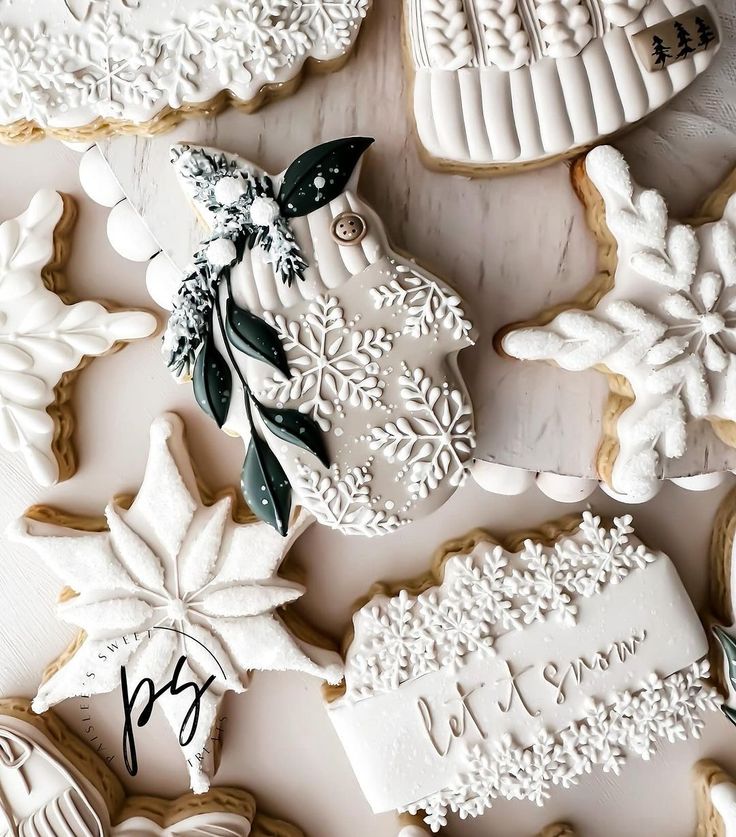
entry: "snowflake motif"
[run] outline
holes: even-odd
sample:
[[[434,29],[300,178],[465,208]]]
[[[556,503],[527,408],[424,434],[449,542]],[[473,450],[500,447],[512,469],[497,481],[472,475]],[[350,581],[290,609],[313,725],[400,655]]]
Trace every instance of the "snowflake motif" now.
[[[371,491],[372,474],[368,465],[349,470],[343,477],[335,467],[329,476],[324,476],[301,462],[297,465],[297,476],[294,485],[302,503],[320,523],[348,534],[376,536],[390,533],[409,521],[400,521],[398,517],[376,508],[376,503]]]
[[[388,283],[371,289],[371,294],[376,308],[398,308],[405,313],[403,333],[417,338],[428,335],[435,329],[442,327],[451,331],[454,339],[471,339],[472,326],[462,310],[460,298],[455,294],[448,294],[435,282],[425,277],[417,275],[410,267],[394,263],[392,267],[399,276]]]
[[[360,620],[356,621],[356,639],[346,673],[347,692],[365,696],[390,690],[421,676],[439,660],[442,666],[455,671],[463,666],[469,653],[494,654],[494,642],[500,635],[552,617],[572,626],[576,623],[577,599],[594,597],[608,585],[621,583],[632,571],[644,569],[660,556],[633,542],[630,515],[614,519],[610,527],[601,526],[601,518],[586,510],[577,531],[548,547],[527,539],[519,553],[510,553],[499,546],[481,542],[469,553],[459,553],[446,559],[442,586],[433,587],[413,599],[407,599],[405,590],[397,597],[366,605],[365,612],[378,606],[381,616],[371,611],[369,638],[365,642]],[[345,486],[327,479],[320,484],[319,476],[305,468],[306,475],[312,474],[304,504],[324,523],[340,528],[353,510],[358,515],[361,505],[355,502],[356,489],[364,492],[363,503],[370,503],[368,489],[358,480]],[[431,639],[426,661],[413,654],[398,662],[399,681],[396,686],[397,661],[384,652],[376,653],[378,625],[387,635],[383,644],[386,648],[394,634],[404,632],[406,624],[394,625],[394,620],[413,601],[411,629],[413,636]]]
[[[20,110],[34,118],[41,114],[47,101],[55,102],[59,100],[63,84],[69,78],[60,68],[56,67],[53,58],[53,42],[46,34],[42,25],[38,24],[32,29],[16,31],[9,27],[0,27],[0,114],[6,119]]]
[[[59,469],[54,451],[57,426],[48,411],[57,401],[56,391],[66,376],[78,367],[84,358],[105,355],[117,342],[146,337],[155,330],[156,322],[151,315],[141,312],[110,313],[98,303],[89,301],[66,304],[46,286],[45,277],[49,263],[53,261],[55,229],[65,213],[62,197],[53,191],[37,192],[25,213],[0,225],[0,445],[7,451],[22,454],[35,480],[44,485],[53,485],[59,477]]]
[[[610,708],[602,703],[590,702],[583,720],[555,734],[541,728],[529,748],[521,748],[508,734],[488,746],[473,746],[466,751],[465,768],[456,781],[443,790],[402,810],[415,814],[421,809],[426,813],[425,821],[434,833],[444,825],[449,811],[459,814],[461,818],[481,816],[498,798],[526,800],[542,806],[553,786],[568,787],[576,783],[578,777],[591,771],[592,765],[598,765],[606,772],[618,773],[630,754],[646,760],[651,757],[659,740],[682,740],[690,736],[697,738],[703,725],[702,712],[716,710],[721,700],[716,690],[708,684],[709,667],[706,660],[665,678],[652,675],[633,696],[627,693],[613,695]],[[681,711],[686,704],[688,712]]]
[[[293,538],[283,538],[265,523],[235,524],[231,518],[232,499],[229,495],[207,508],[202,502],[183,442],[183,423],[175,416],[163,416],[152,424],[148,466],[136,499],[128,511],[112,502],[106,510],[107,531],[94,532],[58,526],[51,534],[28,518],[18,521],[15,537],[33,549],[77,593],[58,607],[62,619],[84,631],[76,651],[40,688],[32,706],[39,713],[71,696],[108,693],[120,687],[122,665],[135,683],[148,676],[158,685],[168,682],[183,656],[187,681],[200,687],[214,674],[216,679],[203,691],[200,720],[190,744],[181,746],[188,762],[192,788],[199,793],[207,789],[211,776],[198,758],[209,737],[225,692],[245,692],[251,670],[292,670],[308,673],[337,684],[342,678],[342,666],[336,654],[326,666],[314,662],[292,636],[276,611],[304,594],[303,586],[281,579],[277,573]],[[181,727],[180,706],[176,700],[161,700],[172,730]],[[119,638],[128,638],[108,667],[100,666],[100,652]],[[295,528],[297,532],[305,525],[303,517]]]
[[[369,409],[381,404],[385,382],[379,379],[379,367],[377,361],[392,350],[393,337],[384,328],[361,330],[355,329],[356,321],[348,323],[336,297],[322,295],[310,303],[307,314],[297,322],[290,322],[281,314],[264,313],[263,319],[276,329],[286,351],[292,377],[286,378],[278,372],[272,377],[265,380],[261,396],[280,403],[299,400],[298,410],[310,414],[322,431],[330,430],[336,414],[340,415],[344,410],[344,405]]]
[[[733,226],[733,202],[729,203],[722,219],[695,229],[670,220],[666,204],[658,192],[636,188],[622,155],[610,147],[599,147],[586,158],[587,174],[605,200],[607,225],[617,243],[619,257],[613,290],[603,296],[592,311],[566,310],[546,325],[512,330],[504,339],[504,350],[518,358],[551,360],[573,372],[596,367],[626,377],[635,397],[618,423],[619,452],[614,466],[613,487],[642,500],[649,496],[661,469],[661,458],[680,458],[686,451],[688,423],[703,418],[736,420],[736,233]]]
[[[405,366],[404,373],[399,380],[400,391],[405,407],[411,414],[410,418],[402,417],[381,427],[372,428],[370,446],[372,451],[381,451],[389,462],[405,462],[406,466],[396,476],[400,480],[408,474],[410,493],[424,500],[445,478],[454,486],[462,485],[466,475],[465,465],[475,446],[471,407],[459,390],[436,386],[421,368],[411,369]]]
[[[345,0],[296,0],[288,16],[289,24],[306,31],[314,42],[324,42],[338,48],[344,48],[349,45],[355,25],[368,11],[369,0],[358,0],[346,5]]]
[[[74,74],[77,84],[69,93],[69,101],[72,106],[84,106],[89,104],[103,106],[102,112],[113,117],[121,117],[127,104],[152,106],[161,95],[152,80],[150,71],[156,61],[149,47],[125,32],[119,15],[105,11],[93,13],[88,22],[89,38],[69,37],[65,70]]]

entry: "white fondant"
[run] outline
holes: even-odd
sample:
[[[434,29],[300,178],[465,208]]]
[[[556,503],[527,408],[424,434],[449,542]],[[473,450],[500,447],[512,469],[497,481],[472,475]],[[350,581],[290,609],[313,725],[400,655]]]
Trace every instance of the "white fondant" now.
[[[129,260],[139,262],[146,261],[156,254],[160,249],[156,241],[131,204],[125,199],[113,206],[109,214],[107,224],[107,235],[112,246],[120,255]]]
[[[122,0],[88,3],[85,13],[72,13],[73,4],[61,0],[41,5],[24,3],[4,4],[0,15],[0,46],[4,59],[0,74],[0,124],[7,127],[20,120],[34,121],[43,128],[79,128],[99,118],[144,123],[171,108],[206,103],[224,89],[243,102],[255,99],[266,85],[282,85],[299,75],[306,59],[337,60],[351,51],[370,0],[335,0],[317,4],[303,0],[280,0],[276,3],[248,0],[196,0],[129,2]]]
[[[695,611],[669,558],[650,551],[635,538],[629,517],[615,520],[612,529],[601,528],[600,520],[586,512],[580,528],[547,547],[527,540],[521,552],[512,554],[487,542],[447,559],[443,583],[412,598],[404,591],[392,599],[378,594],[354,616],[354,636],[346,655],[346,694],[329,706],[329,713],[373,811],[426,809],[432,830],[439,828],[448,809],[476,817],[498,797],[530,799],[542,805],[552,784],[567,786],[595,764],[617,772],[628,756],[652,757],[658,737],[677,741],[686,730],[697,737],[704,722],[688,710],[687,718],[664,696],[677,693],[687,705],[713,710],[718,694],[701,681],[707,674],[707,640]]]
[[[484,167],[517,164],[554,157],[591,144],[646,117],[678,93],[706,69],[716,54],[717,46],[654,73],[639,62],[630,37],[641,29],[703,4],[703,0],[684,0],[680,3],[597,0],[466,0],[404,0],[414,66],[414,113],[420,141],[432,157],[441,160]]]
[[[725,482],[728,474],[722,473],[714,473],[710,474],[706,474],[689,477],[675,478],[671,480],[678,487],[686,490],[699,492],[712,490]]]
[[[517,496],[523,494],[534,485],[536,475],[532,472],[520,469],[479,460],[475,460],[471,468],[471,473],[475,481],[485,490],[494,493],[509,496]]]
[[[288,221],[307,264],[305,278],[286,285],[262,247],[246,248],[243,259],[232,268],[233,301],[264,319],[277,333],[287,354],[291,377],[231,347],[237,366],[258,398],[269,406],[296,408],[310,416],[323,434],[331,464],[328,469],[303,448],[281,442],[272,447],[299,501],[322,523],[352,535],[379,536],[440,507],[463,481],[474,442],[472,406],[455,364],[456,352],[473,344],[474,334],[459,296],[437,278],[391,251],[381,220],[353,191],[360,172],[355,170],[344,192],[320,209]],[[216,226],[216,208],[209,196],[207,175],[199,176],[196,155],[204,150],[185,147],[175,160],[181,183],[208,227]],[[247,441],[251,438],[243,385],[233,373],[233,392],[224,430]],[[359,214],[368,228],[365,236],[355,245],[340,244],[330,234],[333,219],[347,211]],[[264,176],[255,166],[235,156],[204,149],[221,165],[233,164],[241,171]],[[270,220],[273,208],[264,198],[256,209],[263,221]],[[229,357],[221,332],[213,329],[214,342],[223,358]],[[177,343],[181,335],[171,319],[165,345]],[[268,176],[278,191],[282,176]],[[224,303],[226,287],[218,290],[220,306]],[[218,250],[213,256],[219,261],[227,259]],[[207,246],[220,247],[220,238]],[[219,171],[208,176],[216,182]]]
[[[107,207],[113,207],[125,198],[121,187],[97,146],[93,146],[83,153],[79,165],[79,173],[80,183],[86,194],[97,203]]]
[[[103,355],[116,343],[146,337],[156,329],[156,319],[148,313],[134,311],[110,313],[98,303],[87,301],[67,305],[45,285],[44,270],[54,257],[54,233],[64,213],[63,200],[58,193],[43,189],[33,197],[27,210],[16,218],[5,221],[0,228],[0,447],[23,456],[34,479],[42,485],[53,485],[59,478],[59,468],[53,449],[55,422],[47,411],[56,401],[55,389],[62,381],[65,374],[77,368],[83,358]]]
[[[181,273],[166,253],[162,251],[157,254],[151,259],[146,268],[146,286],[150,295],[157,305],[165,309],[170,310],[172,306],[174,296],[181,280]]]
[[[562,503],[572,503],[581,501],[589,497],[595,490],[598,484],[595,480],[586,480],[580,478],[548,473],[543,473],[538,475],[536,482],[539,490],[549,498]]]
[[[187,817],[168,827],[163,828],[143,816],[130,818],[112,828],[111,837],[210,837],[249,837],[251,830],[251,824],[247,818],[234,813],[220,812],[211,812]]]
[[[715,809],[721,817],[723,829],[723,837],[736,837],[736,785],[729,782],[722,782],[711,787],[710,792],[711,801]]]
[[[658,487],[664,460],[681,457],[686,449],[688,427],[701,419],[736,419],[736,317],[734,313],[736,277],[736,199],[729,200],[721,220],[694,229],[670,219],[662,195],[634,184],[623,156],[611,147],[599,147],[586,156],[586,173],[605,201],[605,220],[617,244],[617,262],[613,286],[592,311],[566,310],[545,326],[518,329],[507,334],[502,344],[507,354],[524,359],[550,360],[571,371],[602,367],[627,379],[636,400],[617,417],[616,434],[619,447],[613,466],[610,488],[635,502],[649,500]]]
[[[211,752],[199,759],[214,729],[223,696],[229,691],[245,692],[251,670],[302,671],[338,683],[343,673],[338,655],[313,649],[291,636],[277,609],[301,596],[305,588],[279,578],[278,569],[293,541],[308,523],[306,514],[300,516],[285,539],[264,523],[238,524],[232,520],[229,495],[207,508],[202,502],[183,439],[183,424],[177,416],[166,414],[152,423],[149,456],[144,478],[133,505],[127,511],[113,503],[105,509],[109,530],[95,534],[21,518],[10,535],[32,548],[79,595],[59,606],[60,618],[86,631],[84,641],[74,655],[40,687],[32,707],[40,713],[70,696],[108,693],[120,687],[120,669],[124,664],[135,682],[149,676],[159,689],[169,683],[180,656],[188,658],[181,677],[200,685],[209,674],[217,677],[202,697],[199,723],[191,742],[183,747],[194,792],[206,791],[214,770]],[[160,700],[172,729],[178,733],[187,703],[167,698]],[[109,652],[110,644],[124,639],[114,654]],[[311,654],[325,659],[325,665],[313,661]]]

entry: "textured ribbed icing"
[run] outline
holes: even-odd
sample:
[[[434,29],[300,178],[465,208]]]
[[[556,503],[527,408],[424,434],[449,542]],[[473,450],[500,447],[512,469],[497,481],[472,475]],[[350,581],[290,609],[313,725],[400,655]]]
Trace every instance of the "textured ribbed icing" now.
[[[566,155],[641,120],[675,96],[708,67],[718,47],[715,14],[707,18],[714,38],[702,49],[652,72],[637,56],[633,35],[657,24],[672,26],[671,56],[678,56],[674,19],[682,13],[703,8],[701,0],[656,0],[609,3],[604,0],[578,0],[574,2],[515,0],[404,0],[412,48],[415,120],[420,141],[433,160],[480,168],[527,163]],[[701,37],[693,24],[693,45]]]

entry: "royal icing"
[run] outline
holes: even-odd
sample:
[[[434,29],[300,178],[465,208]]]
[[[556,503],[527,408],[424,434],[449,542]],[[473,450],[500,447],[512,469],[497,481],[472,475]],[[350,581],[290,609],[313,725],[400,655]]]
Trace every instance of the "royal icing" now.
[[[472,408],[454,361],[457,351],[473,343],[473,330],[457,294],[431,274],[391,251],[380,218],[355,194],[360,158],[371,141],[358,137],[327,143],[303,154],[281,175],[271,176],[236,156],[182,145],[173,150],[182,185],[211,230],[187,274],[173,291],[172,312],[164,342],[167,363],[178,377],[192,377],[197,401],[225,431],[243,438],[248,447],[242,476],[244,496],[254,512],[283,532],[287,524],[293,496],[322,523],[349,534],[382,535],[439,507],[463,481],[475,441]]]
[[[729,782],[721,782],[713,786],[710,790],[710,798],[713,806],[722,820],[722,837],[736,837],[736,785]]]
[[[57,0],[38,4],[20,3],[4,4],[0,14],[0,122],[10,134],[29,121],[43,129],[76,129],[100,119],[144,123],[172,108],[206,103],[225,90],[241,101],[253,102],[266,86],[281,85],[296,78],[308,59],[327,61],[343,58],[352,48],[371,0],[146,0]]]
[[[98,303],[89,301],[67,304],[48,286],[47,268],[55,259],[55,231],[64,213],[64,201],[58,193],[48,190],[36,192],[25,212],[0,226],[0,446],[8,452],[21,454],[33,478],[46,487],[59,480],[60,472],[55,450],[56,423],[52,415],[57,399],[56,388],[64,384],[64,376],[77,368],[84,358],[102,355],[118,343],[148,336],[156,329],[156,320],[151,314],[134,311],[111,313]]]
[[[188,744],[182,746],[194,792],[207,790],[214,770],[211,748],[206,747],[214,731],[222,699],[227,692],[245,692],[252,670],[301,671],[335,683],[342,679],[342,666],[338,655],[310,647],[291,635],[278,609],[302,596],[305,588],[278,577],[278,569],[293,541],[306,524],[304,514],[297,519],[287,539],[263,523],[239,524],[232,519],[232,497],[225,496],[210,507],[203,504],[184,443],[182,421],[173,415],[164,415],[151,426],[149,459],[141,486],[129,510],[112,503],[106,509],[107,530],[96,533],[22,518],[11,535],[31,548],[78,594],[58,606],[59,617],[85,632],[76,652],[39,689],[32,708],[39,713],[69,697],[105,693],[121,688],[121,667],[125,666],[131,683],[149,677],[160,688],[174,679],[202,685],[213,674],[215,679],[202,695],[198,724]],[[187,706],[167,692],[159,701],[170,725],[178,735]]]
[[[353,616],[354,636],[346,652],[345,694],[329,705],[329,713],[374,812],[396,809],[415,813],[422,808],[433,832],[445,825],[448,811],[477,817],[498,798],[527,800],[542,806],[554,785],[568,787],[594,766],[617,773],[629,757],[652,758],[659,740],[675,741],[701,732],[703,711],[717,708],[718,694],[708,685],[707,640],[696,613],[668,557],[648,549],[635,536],[630,517],[616,518],[610,526],[586,511],[578,527],[549,545],[530,539],[514,553],[479,535],[473,546],[447,557],[442,583],[413,596],[405,590],[393,597],[377,594]]]
[[[410,825],[402,828],[398,833],[398,837],[429,837],[429,832],[425,829],[417,825]]]
[[[434,159],[463,165],[485,167],[521,164],[571,153],[646,117],[682,90],[707,68],[719,47],[715,13],[698,0],[463,0],[404,0],[414,77],[413,106],[420,142]],[[658,42],[643,43],[639,33],[652,28],[651,39],[659,38],[668,58],[658,63],[641,60]],[[688,19],[685,37],[676,28],[683,12],[698,11]]]
[[[251,830],[251,823],[245,816],[227,812],[214,812],[203,814],[197,814],[183,819],[168,827],[163,827],[143,816],[132,817],[115,826],[112,831],[112,837],[201,837],[249,837]]]
[[[720,220],[694,228],[669,218],[667,206],[659,193],[636,186],[621,153],[610,147],[599,147],[586,156],[586,174],[605,202],[605,222],[617,244],[617,263],[613,286],[590,311],[566,310],[545,326],[516,329],[503,338],[503,350],[516,358],[552,361],[571,372],[598,367],[627,379],[635,399],[618,417],[615,430],[618,447],[610,482],[614,491],[635,500],[646,500],[656,493],[658,482],[666,473],[667,460],[685,455],[691,429],[702,420],[736,419],[736,295],[736,200],[730,199]]]

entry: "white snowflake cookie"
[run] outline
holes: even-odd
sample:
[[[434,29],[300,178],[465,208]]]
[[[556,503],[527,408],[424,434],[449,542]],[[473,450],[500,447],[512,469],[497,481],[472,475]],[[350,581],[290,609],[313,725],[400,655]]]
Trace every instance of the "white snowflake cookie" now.
[[[35,506],[9,533],[14,539],[28,546],[68,585],[57,608],[61,619],[80,628],[80,635],[39,688],[32,708],[40,713],[68,698],[120,691],[125,706],[133,686],[148,677],[163,694],[157,701],[179,740],[194,792],[206,792],[217,765],[210,741],[216,738],[219,707],[226,692],[245,692],[252,670],[300,671],[337,683],[342,679],[342,663],[336,654],[304,643],[290,632],[280,608],[303,595],[304,587],[278,577],[278,569],[295,538],[308,523],[304,514],[295,519],[288,539],[256,520],[241,522],[233,518],[233,493],[224,493],[210,505],[204,504],[183,439],[183,422],[171,413],[155,420],[151,428],[149,457],[141,487],[129,508],[111,502],[103,520],[93,522]],[[183,683],[198,687],[196,721],[188,714],[190,699],[178,697]],[[130,775],[136,775],[135,755],[127,747],[125,761]],[[131,705],[133,714],[143,707]]]
[[[110,352],[126,342],[149,336],[157,327],[155,316],[141,311],[111,311],[94,301],[69,302],[66,294],[64,270],[70,230],[76,213],[71,199],[50,190],[42,190],[35,194],[26,210],[18,217],[4,221],[0,227],[0,447],[9,453],[22,456],[33,479],[42,486],[49,486],[72,475],[77,467],[71,440],[74,419],[68,401],[70,389],[75,373],[93,358]]]
[[[708,217],[690,226],[671,219],[661,194],[635,185],[623,156],[611,147],[599,147],[577,164],[572,179],[586,206],[600,245],[601,272],[576,303],[527,323],[503,329],[498,343],[506,354],[526,360],[548,360],[571,372],[597,368],[608,376],[611,392],[605,411],[604,434],[597,456],[598,473],[615,494],[638,503],[655,495],[661,479],[667,477],[668,460],[690,456],[690,474],[708,474],[709,446],[719,441],[736,448],[736,434],[733,423],[736,418],[736,204],[733,181],[724,186],[709,206]]]
[[[387,533],[440,507],[463,481],[475,442],[472,406],[454,360],[459,350],[473,344],[473,329],[458,295],[436,277],[391,250],[381,220],[356,194],[360,161],[371,140],[352,137],[323,144],[300,155],[283,174],[272,176],[232,154],[180,145],[172,150],[181,184],[210,230],[185,277],[168,291],[172,312],[164,341],[167,363],[177,377],[192,378],[198,404],[229,434],[242,436],[247,448],[241,483],[247,504],[259,516],[285,534],[293,500],[309,510],[321,523],[349,534],[372,536]],[[155,298],[166,298],[166,289],[156,289]]]
[[[0,789],[5,834],[26,837],[172,837],[176,835],[191,837],[305,837],[296,827],[257,812],[255,798],[246,791],[231,787],[215,788],[201,796],[188,795],[172,800],[126,795],[121,783],[101,757],[75,735],[51,711],[41,716],[35,715],[25,699],[0,699]]]
[[[351,51],[372,0],[134,0],[43,0],[37,3],[3,3],[0,12],[0,139],[17,143],[45,133],[65,139],[89,139],[90,135],[132,129],[149,132],[187,115],[211,113],[230,100],[251,112],[271,96],[282,96],[294,90],[307,62],[317,62],[323,70],[339,66]]]
[[[346,647],[345,686],[330,692],[329,714],[373,812],[422,810],[433,832],[447,824],[448,813],[478,817],[498,799],[520,799],[542,806],[554,786],[569,787],[594,767],[617,774],[629,757],[653,758],[660,742],[699,736],[704,723],[702,714],[721,703],[708,681],[708,642],[696,612],[669,558],[638,541],[629,515],[607,523],[587,511],[581,516],[547,524],[541,532],[523,533],[499,542],[479,530],[444,547],[432,575],[383,589],[356,611]]]
[[[708,68],[718,49],[720,36],[717,17],[709,0],[682,0],[676,3],[641,0],[402,0],[409,43],[407,60],[413,79],[413,107],[418,136],[430,166],[473,174],[548,163],[573,154],[642,120],[673,98]]]

